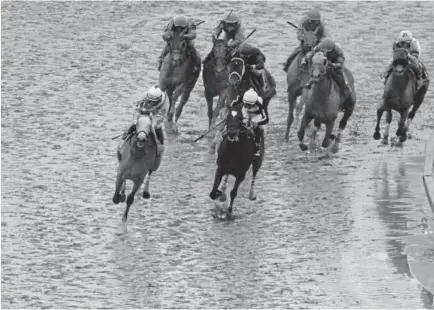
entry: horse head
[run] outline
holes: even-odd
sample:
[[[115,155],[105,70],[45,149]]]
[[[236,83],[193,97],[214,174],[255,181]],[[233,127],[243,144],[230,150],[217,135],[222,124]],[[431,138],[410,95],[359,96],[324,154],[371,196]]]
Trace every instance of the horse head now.
[[[136,126],[136,134],[137,142],[136,140],[137,145],[139,148],[143,148],[150,135],[152,123],[151,119],[149,115],[145,114],[146,115],[141,115],[137,121]]]
[[[324,52],[318,52],[312,57],[311,62],[311,68],[310,73],[311,77],[314,81],[318,81],[325,75],[328,63],[328,61],[326,57],[323,53]]]
[[[178,65],[183,59],[186,54],[187,47],[187,43],[183,37],[183,33],[182,31],[180,32],[175,32],[175,33],[170,42],[171,58],[173,66],[174,65]]]
[[[227,135],[229,142],[238,142],[239,140],[239,134],[242,128],[245,127],[243,121],[244,118],[240,107],[231,107],[229,110],[227,117],[226,123]]]
[[[243,59],[239,58],[232,58],[229,64],[229,83],[233,86],[234,86],[238,85],[241,81],[244,75],[245,71],[245,64]]]
[[[405,70],[408,66],[408,51],[404,48],[396,48],[393,54],[393,68],[395,73],[399,75],[403,74]]]
[[[214,70],[217,74],[221,73],[226,69],[225,60],[227,53],[227,48],[225,42],[225,40],[221,39],[217,39],[213,37],[213,52],[215,60],[215,63]]]

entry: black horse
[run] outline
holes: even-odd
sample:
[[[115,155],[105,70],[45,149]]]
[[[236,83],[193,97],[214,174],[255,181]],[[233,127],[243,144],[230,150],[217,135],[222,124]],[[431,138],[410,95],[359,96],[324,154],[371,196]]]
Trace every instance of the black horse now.
[[[226,133],[218,149],[217,169],[212,190],[210,194],[210,199],[215,200],[224,194],[224,190],[226,186],[227,179],[230,174],[236,178],[234,186],[230,194],[231,198],[230,205],[228,209],[228,214],[232,213],[234,199],[237,195],[238,187],[245,178],[246,173],[252,164],[252,178],[249,196],[250,200],[255,200],[254,188],[256,175],[260,168],[264,157],[264,136],[262,131],[261,135],[260,156],[255,156],[256,151],[256,147],[252,130],[243,122],[244,118],[241,109],[239,105],[230,108],[227,116],[226,125]],[[222,187],[222,192],[218,188],[224,175],[225,181]]]

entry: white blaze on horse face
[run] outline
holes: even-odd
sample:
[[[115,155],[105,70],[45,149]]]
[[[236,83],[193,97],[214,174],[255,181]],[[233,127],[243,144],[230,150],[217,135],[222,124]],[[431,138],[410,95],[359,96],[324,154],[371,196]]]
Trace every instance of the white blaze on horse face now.
[[[238,112],[236,111],[231,111],[232,116],[235,117],[237,116]]]

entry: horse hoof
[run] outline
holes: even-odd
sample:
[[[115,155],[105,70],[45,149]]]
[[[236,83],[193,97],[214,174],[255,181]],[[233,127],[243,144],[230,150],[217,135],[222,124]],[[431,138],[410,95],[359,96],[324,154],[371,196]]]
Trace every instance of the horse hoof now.
[[[122,221],[124,224],[127,220],[127,217],[124,213],[124,216],[122,217]]]
[[[143,197],[145,199],[149,199],[151,197],[149,192],[143,192],[142,198]]]
[[[212,191],[209,196],[211,196],[209,197],[213,200],[217,200],[216,199],[221,196],[222,192],[219,190],[214,190],[216,191]]]
[[[220,192],[222,193],[219,198],[220,203],[221,202],[225,202],[227,199],[225,192]]]
[[[289,142],[289,135],[285,135],[285,139],[284,137],[285,142]]]
[[[336,135],[332,134],[331,133],[329,137],[331,140],[335,140],[336,139]]]
[[[120,196],[122,195],[116,194],[115,193],[112,200],[114,204],[118,204],[120,201]]]
[[[255,201],[257,199],[256,195],[253,194],[249,196],[249,198],[251,201]]]
[[[375,140],[379,140],[381,138],[381,134],[379,132],[375,132],[373,136],[373,137]]]
[[[300,149],[303,151],[307,151],[308,149],[307,145],[302,143],[300,145]]]
[[[383,139],[382,142],[383,145],[388,145],[388,139],[386,138],[387,139]]]
[[[339,151],[339,145],[338,143],[334,143],[331,149],[331,151],[334,155],[335,154]]]
[[[120,202],[125,202],[126,198],[126,197],[125,193],[124,193],[120,195]]]
[[[228,209],[228,214],[231,215],[232,214],[233,208],[230,206]]]
[[[413,135],[411,133],[407,133],[407,139],[413,139]]]

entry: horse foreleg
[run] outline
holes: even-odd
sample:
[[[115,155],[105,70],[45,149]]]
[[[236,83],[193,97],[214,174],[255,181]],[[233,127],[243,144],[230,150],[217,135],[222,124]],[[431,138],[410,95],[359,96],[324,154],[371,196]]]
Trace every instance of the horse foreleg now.
[[[344,114],[340,122],[339,123],[339,127],[338,132],[334,141],[331,149],[332,153],[337,153],[339,149],[339,144],[341,140],[342,133],[343,131],[346,127],[348,119],[350,118],[354,110],[354,104],[352,104],[352,105],[344,109]]]
[[[330,146],[330,141],[332,132],[334,127],[335,121],[336,120],[332,120],[330,121],[329,121],[325,124],[326,128],[325,136],[323,142],[322,141],[322,146],[323,148],[327,148],[327,155],[330,155],[330,149],[333,148],[335,148],[336,142],[334,139],[331,146],[331,148],[328,148]],[[337,152],[337,148],[335,151],[336,151],[335,153]]]
[[[252,200],[256,200],[255,190],[254,192],[255,187],[256,177],[258,172],[262,165],[263,160],[265,151],[265,143],[264,138],[265,140],[265,135],[264,130],[261,130],[260,152],[260,156],[255,156],[252,163],[252,177],[250,190],[249,195],[249,199]]]
[[[227,198],[226,195],[227,184],[229,175],[225,175],[223,179],[223,185],[221,187],[221,195],[219,200],[222,202],[225,202]]]
[[[388,110],[386,116],[386,124],[387,122],[386,128],[383,134],[382,144],[388,145],[389,132],[390,126],[392,119],[392,111],[390,110]]]
[[[373,137],[375,140],[379,140],[381,138],[380,129],[380,123],[384,110],[382,108],[378,108],[380,109],[377,109],[377,121],[374,134]]]
[[[300,121],[300,117],[304,104],[304,100],[302,100],[300,99],[298,104],[296,104],[295,111],[295,123],[294,128],[298,128],[299,123]]]
[[[205,96],[207,103],[207,112],[209,123],[209,128],[207,129],[210,129],[212,124],[213,116],[213,96],[209,92],[205,91]]]
[[[148,175],[147,176],[145,184],[144,189],[142,196],[144,199],[148,199],[150,198],[149,187],[150,179],[153,171],[149,171]]]
[[[398,146],[405,142],[407,138],[407,130],[405,126],[405,123],[407,119],[409,111],[409,108],[404,111],[400,113],[400,118],[398,122],[398,128],[396,132],[396,135],[399,140]]]
[[[236,198],[238,190],[239,185],[240,185],[243,180],[243,178],[236,178],[233,189],[231,190],[230,194],[231,202],[230,200],[230,205],[228,209],[228,213],[231,214],[233,210],[233,205],[235,197]]]
[[[126,209],[124,214],[123,217],[122,221],[126,223],[130,207],[133,203],[134,201],[134,197],[136,193],[140,187],[143,182],[144,178],[144,176],[134,181],[133,180],[134,184],[133,188],[130,194],[128,195],[126,203],[127,203]]]
[[[112,200],[114,204],[118,204],[120,202],[121,198],[121,194],[120,194],[122,186],[123,186],[124,181],[119,172],[116,178],[115,191],[113,198],[112,199]]]
[[[314,119],[314,128],[313,128],[311,137],[309,147],[312,151],[313,150],[316,148],[316,140],[317,132],[320,130],[321,126],[321,121],[317,119]],[[323,144],[324,146],[324,141],[326,141],[327,137],[327,135],[324,139]]]
[[[126,198],[126,193],[125,195],[126,187],[126,181],[125,181],[122,183],[121,190],[120,202],[124,202]]]
[[[285,139],[287,141],[289,141],[289,135],[290,129],[294,120],[294,111],[296,104],[296,100],[297,98],[293,92],[289,90],[288,93],[288,99],[289,109],[287,119],[287,126],[286,130]]]
[[[312,121],[313,117],[305,111],[300,127],[297,134],[299,139],[300,143],[299,145],[302,151],[306,151],[308,150],[308,146],[304,143],[305,131],[306,128],[308,124]]]
[[[216,200],[222,193],[218,188],[221,182],[223,175],[221,169],[217,168],[215,175],[214,184],[212,190],[209,195],[212,200]]]
[[[176,102],[178,101],[179,97],[182,93],[184,90],[184,84],[179,84],[175,89],[173,93],[172,100],[172,104],[171,119],[173,122],[173,118],[175,110],[176,110],[176,114],[175,119],[173,123],[173,131],[174,133],[178,133],[177,125],[177,121],[179,117],[179,115],[182,113],[183,104],[184,105],[186,101],[181,105],[177,108],[176,107]],[[179,109],[180,107],[180,111]]]
[[[220,93],[219,96],[215,109],[213,110],[212,117],[212,124],[214,124],[216,120],[219,115],[221,110],[224,108],[226,99],[226,94],[224,91]]]

